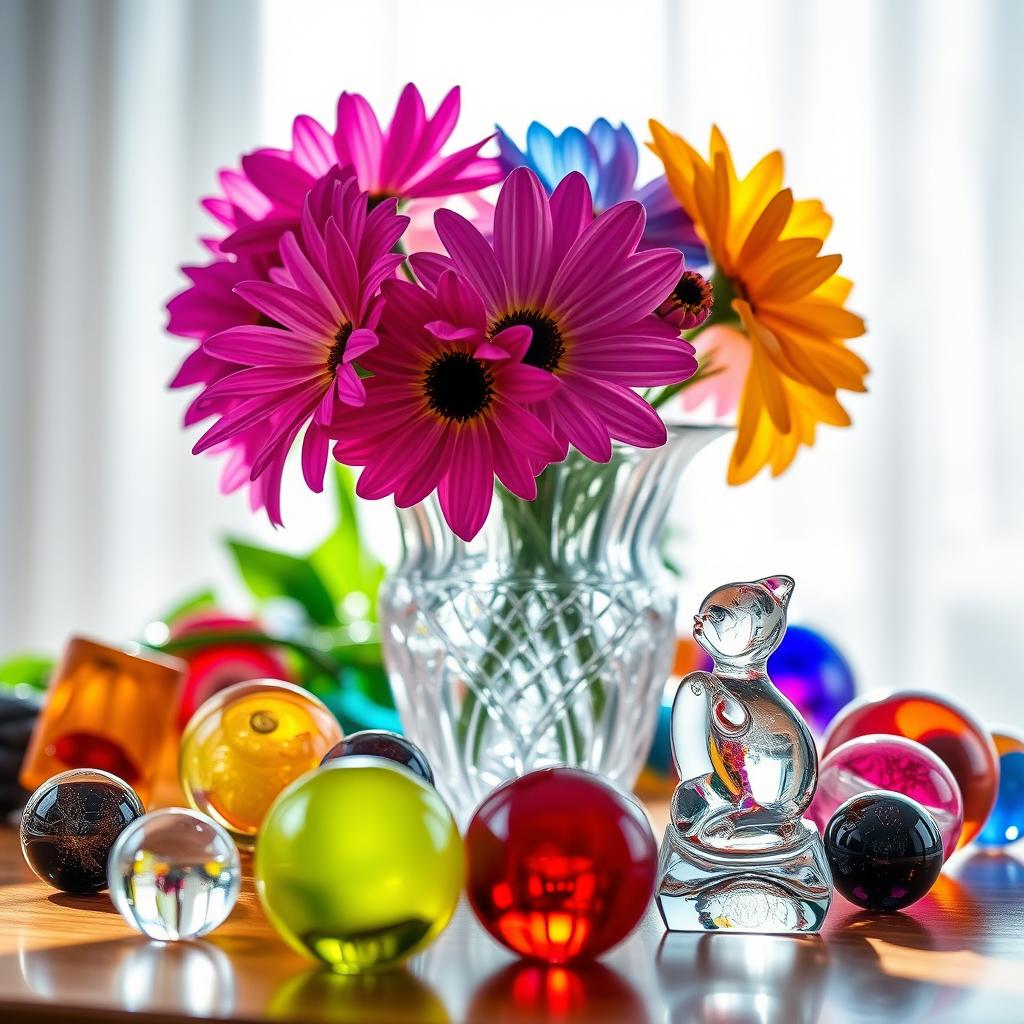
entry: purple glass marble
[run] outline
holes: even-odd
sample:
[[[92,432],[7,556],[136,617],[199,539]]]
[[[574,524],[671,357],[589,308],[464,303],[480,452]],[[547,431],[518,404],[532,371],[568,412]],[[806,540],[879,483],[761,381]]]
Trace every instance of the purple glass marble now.
[[[820,763],[817,790],[807,814],[823,832],[839,805],[865,792],[877,790],[891,791],[910,798],[925,807],[934,819],[941,833],[944,860],[956,849],[963,823],[963,804],[960,790],[950,770],[940,758],[921,744],[898,736],[873,734],[850,740],[829,753]]]

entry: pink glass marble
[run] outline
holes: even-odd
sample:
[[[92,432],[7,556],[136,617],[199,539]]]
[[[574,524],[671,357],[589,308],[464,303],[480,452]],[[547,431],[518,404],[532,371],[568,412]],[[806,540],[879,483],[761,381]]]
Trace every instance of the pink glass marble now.
[[[829,821],[840,804],[863,793],[880,789],[894,792],[915,800],[929,811],[939,828],[942,838],[944,860],[956,849],[963,825],[963,803],[959,787],[950,770],[940,758],[921,744],[898,736],[872,734],[853,739],[840,745],[823,759],[819,767],[817,791],[807,813],[823,833]]]

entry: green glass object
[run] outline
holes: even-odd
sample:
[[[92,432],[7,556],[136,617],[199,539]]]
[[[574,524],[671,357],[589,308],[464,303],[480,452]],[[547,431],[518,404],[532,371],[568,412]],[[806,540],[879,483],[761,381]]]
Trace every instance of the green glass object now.
[[[445,928],[456,906],[465,876],[465,856],[462,838],[447,805],[430,785],[400,766],[374,758],[350,756],[303,776],[282,792],[270,808],[259,833],[255,859],[256,887],[271,923],[294,949],[347,974],[389,969],[428,944]]]

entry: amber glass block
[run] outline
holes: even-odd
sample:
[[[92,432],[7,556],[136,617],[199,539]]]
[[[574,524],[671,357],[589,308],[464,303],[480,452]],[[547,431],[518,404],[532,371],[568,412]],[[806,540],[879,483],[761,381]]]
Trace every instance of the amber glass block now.
[[[180,660],[148,652],[145,657],[79,637],[71,638],[51,682],[46,701],[22,765],[20,783],[31,791],[55,774],[71,768],[101,769],[120,777],[134,789],[145,804],[149,804],[167,734],[177,708],[178,691],[188,667]]]

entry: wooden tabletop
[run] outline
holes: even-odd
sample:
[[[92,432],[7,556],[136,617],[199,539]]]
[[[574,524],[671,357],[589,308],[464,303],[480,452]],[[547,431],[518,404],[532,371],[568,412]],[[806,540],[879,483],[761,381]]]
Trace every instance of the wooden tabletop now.
[[[598,963],[574,969],[543,968],[514,959],[485,935],[463,905],[446,933],[405,970],[362,978],[345,978],[317,968],[283,946],[263,916],[249,877],[236,909],[224,926],[203,941],[161,945],[136,935],[112,908],[106,895],[72,898],[37,882],[21,858],[15,829],[0,826],[0,1020],[168,1022],[204,1018],[220,1021],[450,1022],[602,1021],[635,1024],[699,1021],[790,1024],[877,1021],[881,1022],[1024,1022],[1024,860],[965,851],[955,856],[933,892],[904,915],[866,915],[836,896],[821,939],[665,933],[653,909],[633,936]]]

